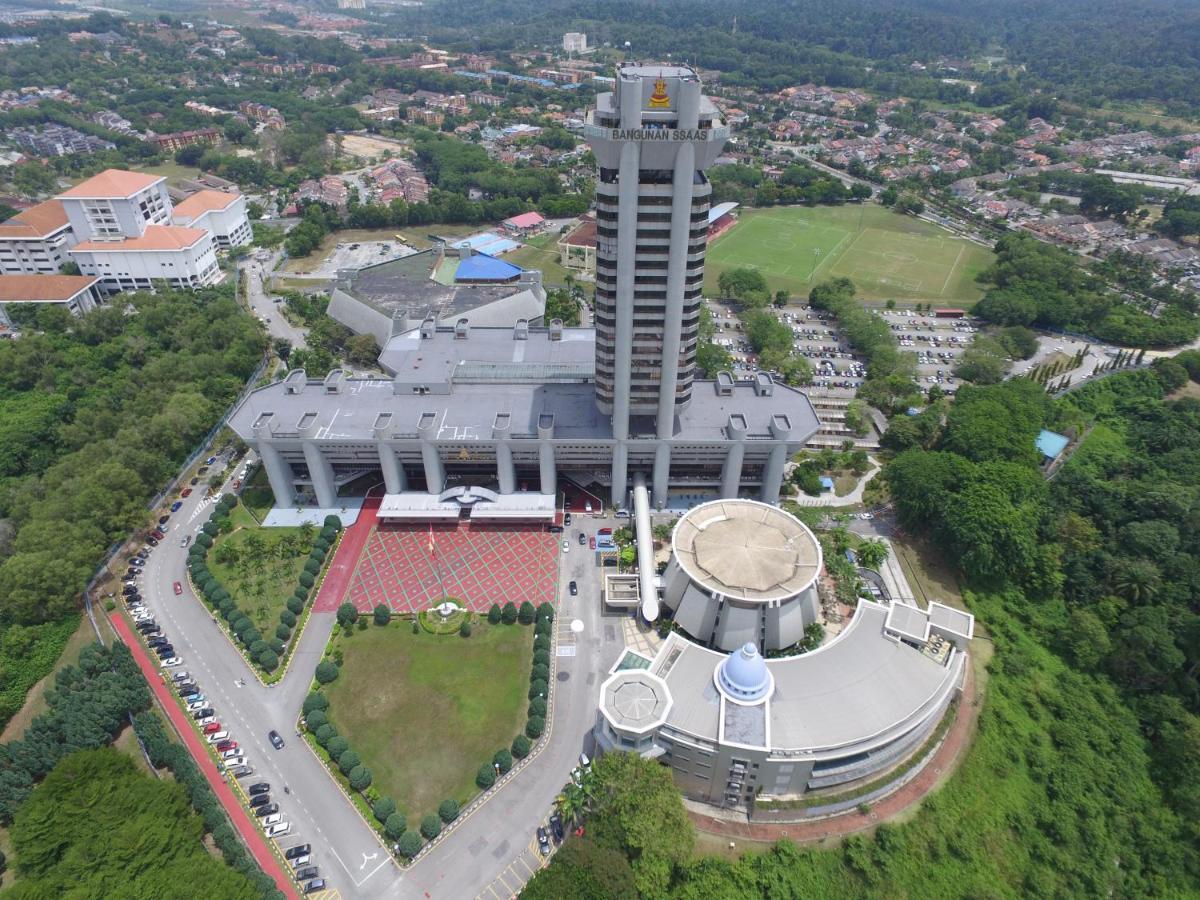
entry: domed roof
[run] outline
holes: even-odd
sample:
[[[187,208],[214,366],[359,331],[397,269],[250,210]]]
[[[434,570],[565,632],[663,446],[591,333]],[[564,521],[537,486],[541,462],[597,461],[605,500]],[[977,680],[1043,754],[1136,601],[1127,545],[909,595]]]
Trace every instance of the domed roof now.
[[[767,697],[771,692],[773,685],[773,679],[764,659],[759,653],[756,645],[749,642],[733,652],[718,666],[717,679],[718,686],[728,698],[740,703],[754,703]]]

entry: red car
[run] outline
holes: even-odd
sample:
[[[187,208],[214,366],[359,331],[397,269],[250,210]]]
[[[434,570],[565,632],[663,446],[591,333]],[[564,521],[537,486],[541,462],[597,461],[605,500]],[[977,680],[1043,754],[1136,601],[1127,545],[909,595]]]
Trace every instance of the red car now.
[[[212,722],[205,725],[202,730],[205,735],[213,734],[221,730],[223,726],[218,722]]]
[[[181,595],[183,591],[182,587],[181,582],[177,581],[173,585],[175,595]]]
[[[189,496],[192,492],[192,488],[189,487],[182,490],[180,496],[185,498]]]
[[[217,751],[222,753],[226,751],[239,748],[237,742],[232,740],[224,740],[219,742],[216,746]]]
[[[596,540],[594,536],[589,537],[589,549],[595,550],[596,546]]]
[[[154,529],[150,534],[157,540],[162,541],[165,537],[165,533],[158,529]]]

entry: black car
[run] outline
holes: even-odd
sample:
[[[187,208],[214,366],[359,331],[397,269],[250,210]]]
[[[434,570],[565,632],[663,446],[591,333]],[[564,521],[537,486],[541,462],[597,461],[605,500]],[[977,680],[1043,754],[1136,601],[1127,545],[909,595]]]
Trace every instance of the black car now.
[[[573,580],[569,582],[569,592],[571,596],[577,596],[578,592],[577,582]]]
[[[311,881],[305,886],[305,893],[308,894],[315,893],[326,889],[326,885],[323,879],[318,878]]]
[[[571,513],[567,511],[564,515],[564,526],[570,526],[572,521]]]
[[[269,783],[262,782],[251,785],[247,788],[248,794],[253,797],[261,794],[265,794],[270,791],[270,787]]]
[[[578,534],[578,543],[581,545],[587,545],[587,539],[585,533],[581,531]]]
[[[561,844],[565,836],[565,829],[561,817],[557,812],[550,816],[549,823],[550,827],[555,843]]]
[[[159,543],[157,539],[153,537],[147,537],[147,543],[152,547],[156,547]]]
[[[262,807],[270,804],[271,801],[268,793],[261,793],[251,797],[249,801],[249,806],[252,808]]]
[[[169,646],[169,639],[161,634],[147,640],[147,645],[152,649],[164,646]]]
[[[154,649],[155,653],[160,659],[170,657],[176,655],[175,650],[172,644],[168,643],[157,646]]]
[[[193,718],[198,720],[199,719],[215,716],[215,710],[209,706],[193,712]]]
[[[269,803],[267,804],[261,805],[255,809],[255,815],[259,818],[278,813],[279,809],[278,805],[274,803]]]
[[[307,844],[301,844],[288,849],[284,854],[285,858],[289,859],[293,859],[310,854],[311,849],[311,845]],[[251,793],[255,793],[253,788],[266,785],[257,785],[250,788]]]
[[[316,878],[319,874],[319,870],[317,866],[306,866],[306,867],[299,869],[295,872],[296,879],[301,881]]]
[[[136,623],[137,630],[144,634],[148,632],[158,630],[158,626],[152,619],[147,621]]]
[[[138,594],[139,589],[136,584],[128,583],[123,586],[122,594],[126,596]]]
[[[540,851],[544,855],[548,855],[550,851],[550,845],[548,833],[545,827],[539,826],[537,830],[537,837]]]
[[[270,742],[274,748],[278,750],[284,748],[284,741],[276,730],[271,730],[268,735]]]
[[[165,514],[160,516],[158,520],[158,525],[164,525],[168,522],[170,518],[170,514]]]
[[[199,477],[194,477],[190,480],[189,484],[194,487],[199,483],[200,479]]]
[[[198,693],[197,685],[194,682],[189,681],[180,683],[176,686],[181,689],[181,693],[186,692]]]

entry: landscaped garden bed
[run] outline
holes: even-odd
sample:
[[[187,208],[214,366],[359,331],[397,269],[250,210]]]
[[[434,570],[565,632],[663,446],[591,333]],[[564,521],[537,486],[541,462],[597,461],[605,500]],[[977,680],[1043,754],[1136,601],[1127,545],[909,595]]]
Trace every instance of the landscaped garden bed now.
[[[339,624],[316,671],[315,689],[304,706],[304,726],[311,745],[371,823],[398,847],[401,856],[412,857],[482,791],[528,754],[544,730],[549,690],[549,655],[554,612],[548,604],[536,611],[531,604],[496,606],[486,618],[468,613],[454,629],[430,627],[439,616],[431,611],[423,624],[412,618],[394,619],[384,607],[362,618],[346,603],[338,612]]]

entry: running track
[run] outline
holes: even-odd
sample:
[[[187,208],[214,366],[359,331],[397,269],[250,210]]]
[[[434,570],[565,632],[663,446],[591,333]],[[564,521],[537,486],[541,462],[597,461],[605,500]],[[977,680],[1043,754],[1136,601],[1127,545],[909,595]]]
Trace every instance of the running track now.
[[[136,660],[164,712],[171,720],[178,733],[244,842],[259,865],[275,882],[277,887],[288,897],[294,900],[298,895],[291,881],[284,873],[266,841],[228,784],[222,779],[206,746],[199,738],[190,720],[185,717],[175,698],[163,683],[162,670],[151,661],[142,643],[134,636],[131,628],[123,616],[115,615],[108,619]]]

